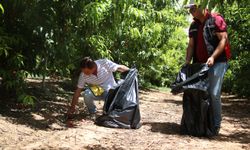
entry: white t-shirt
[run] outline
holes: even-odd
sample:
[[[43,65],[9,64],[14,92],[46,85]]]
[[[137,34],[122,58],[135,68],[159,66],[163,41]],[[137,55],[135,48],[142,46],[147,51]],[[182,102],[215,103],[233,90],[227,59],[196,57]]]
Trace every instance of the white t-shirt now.
[[[119,65],[107,59],[99,59],[101,60],[96,60],[95,62],[97,66],[97,76],[92,74],[91,75],[87,75],[82,72],[81,73],[79,77],[77,87],[80,88],[84,88],[85,84],[96,85],[97,85],[101,86],[104,90],[108,91],[111,88],[117,85],[116,81],[114,80],[113,73],[114,72],[117,70]]]

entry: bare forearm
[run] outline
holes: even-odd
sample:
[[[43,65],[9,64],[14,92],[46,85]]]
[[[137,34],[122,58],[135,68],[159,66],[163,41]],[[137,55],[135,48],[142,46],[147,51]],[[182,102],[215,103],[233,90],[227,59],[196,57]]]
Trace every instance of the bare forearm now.
[[[212,55],[212,56],[215,60],[224,50],[227,42],[227,38],[225,37],[221,39],[218,45]]]
[[[74,94],[72,99],[71,106],[74,107],[78,102],[79,97],[81,92],[81,89],[76,89],[75,93]]]
[[[186,64],[190,64],[191,61],[193,56],[193,50],[194,52],[193,48],[194,46],[194,42],[193,38],[189,38],[189,41],[188,46],[186,50]]]
[[[227,33],[225,32],[219,32],[217,33],[216,33],[218,38],[220,41],[218,45],[213,53],[208,59],[206,63],[207,64],[209,65],[207,66],[213,66],[216,59],[216,57],[217,59],[220,54],[221,56],[221,54],[224,50],[228,39],[227,38]]]
[[[78,97],[74,95],[72,99],[71,106],[75,106],[78,102]]]
[[[117,70],[117,71],[122,72],[128,71],[129,69],[127,66],[123,65],[119,65],[119,66]]]
[[[68,110],[67,114],[69,115],[75,112],[75,107],[78,102],[78,99],[82,90],[83,89],[77,88],[75,91],[74,95],[71,102],[71,105]]]

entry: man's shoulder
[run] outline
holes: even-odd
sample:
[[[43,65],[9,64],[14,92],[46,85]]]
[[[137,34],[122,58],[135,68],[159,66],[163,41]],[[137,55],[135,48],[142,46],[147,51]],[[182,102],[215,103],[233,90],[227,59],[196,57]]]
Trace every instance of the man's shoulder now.
[[[110,60],[106,58],[101,59],[95,60],[95,62],[101,65],[102,65],[109,62]]]
[[[191,23],[190,26],[196,26],[200,24],[200,22],[197,18],[193,18]]]
[[[190,30],[198,28],[198,22],[195,20],[193,20],[190,25]]]
[[[218,13],[211,13],[211,15],[214,19],[214,22],[218,29],[218,31],[226,31],[227,29],[227,25],[222,15]]]
[[[212,14],[211,12],[211,17],[212,17],[216,20],[223,20],[224,22],[224,18],[223,15],[219,14],[221,13],[214,12]]]
[[[220,13],[216,12],[212,12],[211,15],[213,17],[223,17]]]
[[[190,25],[193,26],[191,25],[197,24],[197,21],[195,20],[193,20]]]

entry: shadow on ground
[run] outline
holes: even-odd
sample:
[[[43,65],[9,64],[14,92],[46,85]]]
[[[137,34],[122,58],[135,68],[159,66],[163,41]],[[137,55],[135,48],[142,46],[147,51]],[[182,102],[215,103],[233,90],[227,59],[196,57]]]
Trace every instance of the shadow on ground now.
[[[169,103],[176,104],[177,106],[182,105],[182,101],[178,100],[170,99],[164,99],[164,102]]]
[[[96,145],[89,145],[85,147],[84,148],[84,149],[89,150],[112,150],[110,149],[117,150],[124,150],[126,149],[118,146],[106,147],[99,144]]]
[[[65,129],[66,113],[68,109],[68,104],[72,97],[72,91],[68,92],[68,87],[65,83],[55,82],[50,82],[46,83],[46,89],[41,90],[40,85],[42,83],[31,83],[32,86],[29,91],[34,95],[35,95],[37,99],[35,107],[23,107],[22,105],[14,103],[13,101],[8,101],[5,99],[0,99],[1,104],[0,107],[0,115],[4,117],[9,121],[14,124],[19,124],[26,125],[34,129],[43,130],[50,130],[50,129],[54,130],[59,129],[57,130]],[[75,120],[87,119],[87,113],[84,108],[80,108],[79,111],[82,112],[73,116]],[[67,91],[63,90],[67,87]],[[56,124],[56,127],[51,126]]]
[[[159,132],[164,134],[175,135],[180,134],[180,125],[176,123],[172,122],[143,122],[142,125],[149,125],[151,127],[151,131],[154,132]]]
[[[225,135],[221,134],[217,139],[218,140],[228,141],[232,141],[247,144],[249,144],[250,138],[250,100],[248,99],[243,99],[238,97],[234,95],[224,95],[222,98],[222,115],[224,120],[228,122],[232,125],[237,126],[236,129],[227,135]]]

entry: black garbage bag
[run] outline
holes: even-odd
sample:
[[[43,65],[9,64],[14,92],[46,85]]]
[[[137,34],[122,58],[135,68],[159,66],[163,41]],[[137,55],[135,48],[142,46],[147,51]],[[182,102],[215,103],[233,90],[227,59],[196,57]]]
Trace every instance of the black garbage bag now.
[[[205,64],[194,64],[188,65],[182,68],[177,76],[176,81],[172,84],[171,88],[171,92],[175,94],[179,93],[184,92],[183,97],[183,113],[181,123],[181,133],[184,134],[196,136],[204,136],[208,137],[216,135],[213,118],[213,108],[208,90],[209,85],[208,78],[208,73],[209,67]]]
[[[200,64],[196,63],[196,64],[187,65],[181,68],[181,69],[176,78],[176,80],[171,86],[171,92],[175,94],[177,94],[183,92],[184,92],[185,89],[195,89],[205,91],[207,91],[209,86],[208,81],[207,75],[209,68],[206,64]]]
[[[119,85],[115,89],[111,89],[105,101],[104,108],[104,114],[96,119],[96,124],[101,126],[117,128],[136,129],[140,128],[141,125],[140,122],[141,117],[140,116],[139,104],[138,93],[138,84],[137,73],[137,69],[133,68],[135,69],[130,69],[130,70],[127,74],[125,80]]]

